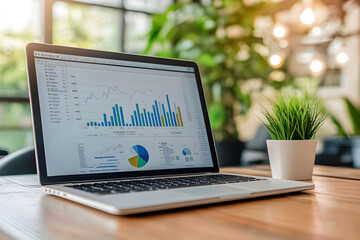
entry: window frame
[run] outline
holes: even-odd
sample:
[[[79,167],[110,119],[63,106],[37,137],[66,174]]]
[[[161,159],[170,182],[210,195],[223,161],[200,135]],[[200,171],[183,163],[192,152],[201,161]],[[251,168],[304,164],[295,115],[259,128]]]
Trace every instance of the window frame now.
[[[93,6],[105,8],[118,10],[121,14],[120,25],[120,46],[119,48],[121,52],[125,52],[125,40],[126,24],[125,19],[128,12],[136,13],[140,13],[150,15],[156,14],[156,12],[145,11],[130,9],[125,8],[124,4],[124,0],[119,1],[119,6],[108,5],[106,4],[93,3],[84,1],[68,0],[43,0],[43,14],[42,18],[43,20],[42,35],[42,39],[44,43],[53,44],[53,7],[56,2],[61,2],[80,5],[89,6]],[[172,0],[174,4],[178,0]]]
[[[52,44],[53,42],[53,7],[56,2],[61,2],[80,5],[90,6],[94,6],[111,9],[115,9],[121,12],[120,29],[120,44],[119,48],[121,52],[125,52],[125,39],[126,25],[125,18],[127,12],[147,14],[147,15],[151,15],[155,14],[155,12],[135,10],[136,9],[129,9],[125,8],[124,4],[124,0],[119,1],[119,6],[115,6],[106,4],[94,3],[84,1],[68,0],[38,0],[41,1],[41,15],[42,22],[40,39],[45,43]],[[29,97],[22,95],[16,95],[14,96],[8,96],[0,95],[0,103],[29,103]],[[172,0],[174,4],[178,0]]]
[[[87,6],[93,6],[105,8],[110,9],[115,9],[119,11],[121,15],[120,24],[119,34],[120,38],[119,44],[119,48],[121,52],[125,52],[125,38],[126,26],[125,17],[128,12],[136,13],[140,13],[144,14],[151,15],[155,14],[157,12],[143,11],[125,8],[124,4],[124,0],[119,1],[119,6],[115,6],[106,4],[94,3],[84,1],[68,0],[40,0],[41,9],[41,29],[40,38],[44,43],[53,44],[53,7],[56,2],[62,2],[70,4],[82,5]],[[15,94],[11,96],[0,95],[0,103],[14,103],[29,104],[30,100],[28,95]],[[29,127],[15,126],[0,126],[0,130],[6,130],[10,129],[19,130],[29,129]],[[177,2],[177,0],[172,0],[173,3]]]

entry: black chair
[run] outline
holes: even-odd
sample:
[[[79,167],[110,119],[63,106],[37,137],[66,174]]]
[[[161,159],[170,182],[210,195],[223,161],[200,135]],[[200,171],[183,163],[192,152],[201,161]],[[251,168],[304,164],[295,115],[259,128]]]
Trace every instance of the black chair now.
[[[266,127],[262,124],[258,128],[256,133],[253,139],[250,140],[245,143],[245,148],[242,153],[241,160],[241,165],[246,166],[258,164],[269,164],[269,162],[266,141],[267,139],[271,139],[271,136],[269,132]]]
[[[0,157],[2,157],[8,155],[8,151],[5,149],[0,147]]]
[[[35,154],[34,147],[26,147],[8,155],[0,159],[0,176],[3,175],[10,175],[31,174],[36,174],[36,169]]]
[[[356,145],[353,139],[349,138],[337,137],[329,137],[322,140],[323,144],[323,148],[322,152],[321,152],[316,155],[315,164],[320,165],[334,166],[349,167],[353,167],[353,149]]]

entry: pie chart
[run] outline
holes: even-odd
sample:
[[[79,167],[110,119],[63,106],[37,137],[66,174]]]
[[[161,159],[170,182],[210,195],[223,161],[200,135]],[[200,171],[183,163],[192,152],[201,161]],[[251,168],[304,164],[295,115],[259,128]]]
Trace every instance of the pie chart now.
[[[149,155],[148,152],[143,146],[139,145],[134,145],[130,151],[134,156],[128,159],[129,163],[133,166],[137,168],[140,168],[146,165],[149,159]]]

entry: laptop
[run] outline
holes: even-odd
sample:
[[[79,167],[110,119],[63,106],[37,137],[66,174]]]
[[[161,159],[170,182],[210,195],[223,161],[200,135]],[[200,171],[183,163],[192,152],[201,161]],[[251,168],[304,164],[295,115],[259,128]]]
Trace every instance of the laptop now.
[[[243,199],[313,189],[315,184],[253,176],[220,173],[198,67],[194,62],[188,61],[67,47],[35,43],[29,43],[26,48],[29,87],[35,143],[35,147],[38,175],[44,191],[49,194],[74,201],[111,214],[124,215]]]

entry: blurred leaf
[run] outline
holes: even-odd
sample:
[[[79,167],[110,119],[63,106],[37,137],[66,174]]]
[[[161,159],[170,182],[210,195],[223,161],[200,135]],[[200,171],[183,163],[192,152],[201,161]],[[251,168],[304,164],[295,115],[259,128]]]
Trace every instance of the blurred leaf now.
[[[252,102],[251,97],[251,93],[244,93],[238,85],[235,85],[233,88],[234,91],[236,96],[240,103],[241,108],[240,109],[240,114],[242,115],[246,115],[251,106]]]
[[[149,53],[150,50],[155,42],[158,40],[159,36],[160,33],[163,28],[165,23],[169,20],[168,18],[168,14],[183,6],[183,4],[181,3],[176,3],[172,5],[168,7],[168,8],[164,13],[158,14],[154,14],[152,20],[152,27],[149,33],[148,32],[149,38],[148,43],[143,53],[145,54]]]
[[[329,116],[331,120],[335,125],[337,128],[337,134],[340,136],[344,137],[348,137],[348,136],[343,126],[342,125],[334,115],[330,114],[329,115]]]
[[[165,51],[159,51],[157,54],[157,56],[162,57],[168,58],[172,58],[176,57],[173,52],[168,50],[169,51],[163,50]]]
[[[202,53],[196,60],[197,63],[204,66],[209,67],[214,67],[216,64],[214,57],[211,54],[207,53]]]
[[[210,104],[208,108],[210,120],[211,125],[213,129],[218,129],[222,128],[225,124],[227,120],[227,113],[225,108],[223,104],[221,103],[212,103],[214,104]]]
[[[343,99],[346,105],[346,106],[348,113],[350,119],[349,119],[355,134],[358,135],[360,135],[360,112],[348,99],[344,97]]]

